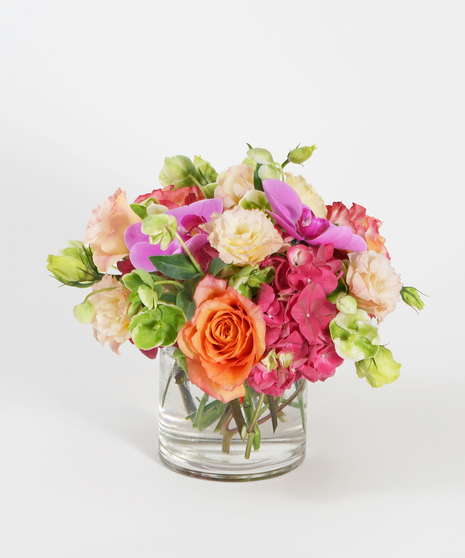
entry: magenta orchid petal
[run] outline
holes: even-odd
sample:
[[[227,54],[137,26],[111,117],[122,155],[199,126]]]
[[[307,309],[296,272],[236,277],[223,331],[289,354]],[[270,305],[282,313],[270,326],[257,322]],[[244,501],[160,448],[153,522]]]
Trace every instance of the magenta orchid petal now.
[[[345,226],[337,226],[330,223],[330,227],[324,232],[316,238],[311,241],[311,244],[318,246],[322,245],[333,244],[336,249],[340,249],[363,252],[367,250],[367,246],[364,239],[354,234],[350,228]]]
[[[204,246],[208,241],[208,235],[206,234],[198,234],[193,236],[189,239],[186,241],[185,239],[185,243],[190,252],[192,253],[198,250]]]
[[[147,241],[148,236],[141,232],[142,223],[139,222],[129,226],[126,230],[124,238],[127,247],[130,251],[133,246],[139,242],[143,242]]]
[[[361,238],[353,233],[351,228],[343,226],[336,226],[325,219],[316,217],[308,206],[303,204],[297,192],[289,185],[279,180],[269,179],[263,181],[263,189],[273,210],[270,214],[275,220],[289,235],[298,240],[314,246],[333,244],[336,249],[366,252],[367,247],[366,242]]]
[[[159,245],[148,243],[148,236],[146,242],[139,242],[132,247],[130,251],[130,259],[135,268],[142,269],[149,272],[157,271],[156,269],[150,261],[149,258],[152,256],[161,256],[177,254],[182,252],[182,248],[178,240],[176,239],[170,244],[166,250],[162,250]]]
[[[222,199],[216,198],[197,201],[187,206],[182,206],[178,208],[170,210],[165,214],[174,216],[179,224],[183,218],[189,215],[194,215],[205,219],[205,221],[210,221],[213,213],[221,213],[223,210],[223,204]]]
[[[178,231],[183,241],[191,252],[195,252],[205,246],[208,241],[208,234],[202,233],[192,235],[192,231],[188,234],[183,234],[187,232],[180,225],[181,221],[188,227],[193,226],[199,223],[209,221],[214,212],[221,212],[223,209],[223,203],[221,199],[209,199],[195,202],[187,206],[183,206],[170,210],[165,214],[174,216],[177,220],[179,229]],[[126,244],[129,249],[131,262],[135,267],[151,272],[157,270],[149,260],[150,256],[170,255],[182,253],[184,251],[178,239],[173,240],[166,250],[161,250],[159,245],[150,244],[148,235],[143,234],[141,230],[141,223],[137,223],[135,227],[131,226],[126,230],[125,240]]]
[[[274,179],[268,179],[263,181],[263,189],[274,212],[278,214],[290,223],[295,222],[301,218],[303,207],[302,201],[296,191],[290,186],[284,182]]]

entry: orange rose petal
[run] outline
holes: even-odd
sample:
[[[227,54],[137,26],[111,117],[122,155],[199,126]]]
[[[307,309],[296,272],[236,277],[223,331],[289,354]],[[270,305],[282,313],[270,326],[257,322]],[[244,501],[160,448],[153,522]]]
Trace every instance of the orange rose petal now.
[[[200,362],[187,358],[186,360],[190,381],[212,397],[224,403],[227,403],[232,400],[245,395],[245,391],[243,385],[238,386],[231,390],[225,389],[212,380],[208,377],[205,370]]]
[[[206,275],[205,278],[200,281],[195,291],[194,297],[194,301],[197,307],[207,301],[215,298],[224,293],[227,287],[227,282],[221,279],[217,279],[211,275]]]

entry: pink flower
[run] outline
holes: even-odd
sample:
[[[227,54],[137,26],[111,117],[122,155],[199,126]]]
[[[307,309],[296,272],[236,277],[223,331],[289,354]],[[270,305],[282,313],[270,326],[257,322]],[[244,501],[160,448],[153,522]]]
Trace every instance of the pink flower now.
[[[326,328],[337,313],[336,307],[326,299],[326,296],[322,288],[317,284],[309,284],[298,296],[292,307],[291,314],[294,319],[299,325],[300,330],[309,343],[315,343],[324,328]]]
[[[335,290],[338,284],[338,280],[341,274],[339,271],[342,265],[341,261],[333,258],[334,247],[331,245],[316,247],[309,247],[301,245],[291,247],[288,252],[288,259],[291,266],[295,262],[303,262],[302,265],[297,265],[289,274],[287,279],[290,285],[297,291],[302,291],[308,284],[313,283],[319,284],[327,295]]]
[[[395,309],[402,286],[399,276],[392,267],[390,261],[383,255],[372,250],[364,253],[353,252],[348,255],[349,263],[347,271],[346,280],[350,295],[356,299],[358,308],[362,309],[376,317],[378,322],[383,321],[386,316]]]
[[[366,215],[366,209],[359,205],[353,203],[350,210],[340,202],[334,202],[331,206],[327,206],[328,212],[327,219],[335,224],[351,227],[355,233],[366,241],[367,245],[367,250],[371,250],[384,255],[388,258],[390,258],[386,248],[384,245],[386,239],[379,234],[379,229],[382,224],[378,219]]]
[[[128,328],[130,321],[128,314],[128,308],[129,306],[127,301],[130,291],[124,288],[114,276],[109,275],[105,275],[99,283],[93,285],[92,289],[94,292],[103,289],[109,289],[95,294],[89,298],[95,309],[95,311],[92,322],[94,337],[103,345],[107,342],[114,353],[120,354],[119,349],[120,345],[131,338],[131,334]]]
[[[256,392],[274,396],[275,397],[280,397],[286,390],[290,388],[297,378],[295,372],[288,368],[283,367],[279,362],[277,368],[270,370],[262,363],[260,362],[253,367],[247,380],[248,385],[253,388]]]
[[[125,243],[124,236],[126,230],[130,225],[142,221],[132,210],[129,205],[126,198],[126,193],[118,189],[116,192],[94,210],[88,223],[85,234],[84,242],[89,244],[94,251],[93,258],[96,265],[100,270],[105,272],[114,264],[129,254],[129,251]]]
[[[159,204],[163,205],[169,209],[169,210],[177,208],[182,206],[189,205],[197,201],[203,200],[204,196],[201,190],[196,186],[179,188],[175,190],[173,185],[170,185],[163,188],[155,189],[150,193],[137,197],[134,203],[139,204],[149,198],[155,198]]]

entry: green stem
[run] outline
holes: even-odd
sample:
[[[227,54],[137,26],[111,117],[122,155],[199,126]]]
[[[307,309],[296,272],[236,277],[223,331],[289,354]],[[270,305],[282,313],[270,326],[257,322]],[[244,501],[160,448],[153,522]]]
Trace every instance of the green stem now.
[[[272,422],[273,434],[276,430],[278,425],[277,411],[275,398],[271,395],[267,395],[267,399],[269,404],[270,412]]]
[[[248,433],[252,433],[254,430],[256,422],[257,421],[260,414],[260,410],[263,404],[265,396],[265,394],[260,394],[255,411],[250,422],[249,423],[248,430],[247,428]]]
[[[165,401],[170,383],[174,375],[174,369],[170,374],[167,381],[163,394],[162,399],[161,405],[163,409],[165,402]]]
[[[306,432],[305,410],[304,403],[304,399],[301,390],[298,397],[299,405],[301,416],[302,425],[304,433]]]
[[[247,442],[245,454],[245,459],[249,459],[250,458],[251,450],[253,446],[254,436],[255,438],[255,433],[253,432],[249,432],[247,436]]]
[[[104,288],[93,291],[86,296],[84,302],[88,300],[90,297],[94,295],[102,292],[115,290],[118,287],[107,287],[109,288]]]
[[[214,431],[216,433],[220,432],[227,418],[230,413],[230,408],[227,404],[222,415]]]
[[[209,398],[209,394],[205,393],[201,400],[196,414],[192,426],[196,428],[198,427],[200,419],[203,413],[206,404]]]
[[[247,431],[247,427],[243,416],[241,406],[239,401],[240,400],[236,398],[230,402],[232,413],[237,426],[237,430],[240,435],[242,440],[244,441],[246,436]]]
[[[197,271],[201,274],[204,275],[203,271],[202,270],[197,262],[178,233],[176,231],[175,235],[178,240],[184,249],[186,253],[189,257]]]
[[[196,185],[200,188],[201,188],[202,184],[201,185],[193,175],[189,175],[189,176],[195,184]]]
[[[290,163],[289,159],[288,158],[282,163],[281,167],[284,169],[285,166]]]
[[[168,280],[164,281],[158,281],[153,284],[158,285],[163,285],[165,284],[174,285],[184,290],[185,288],[182,284],[176,281]]]

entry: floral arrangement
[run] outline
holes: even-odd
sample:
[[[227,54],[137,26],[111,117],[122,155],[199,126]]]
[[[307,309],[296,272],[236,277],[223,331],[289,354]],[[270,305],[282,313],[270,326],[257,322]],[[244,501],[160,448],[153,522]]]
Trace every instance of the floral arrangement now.
[[[395,361],[390,350],[380,342],[378,327],[400,300],[420,311],[424,305],[416,288],[404,286],[394,268],[379,229],[382,222],[366,213],[365,208],[355,203],[349,208],[339,201],[327,206],[314,188],[301,176],[284,171],[288,163],[301,164],[310,158],[316,146],[292,149],[282,164],[276,163],[269,151],[250,147],[244,161],[219,174],[203,158],[168,157],[160,174],[161,188],[137,197],[131,205],[120,188],[93,211],[82,242],[74,241],[57,256],[49,255],[47,269],[64,285],[93,289],[73,311],[80,323],[92,324],[94,337],[118,354],[120,346],[128,340],[147,357],[155,358],[160,347],[175,347],[174,356],[191,383],[203,390],[205,398],[191,418],[195,428],[201,423],[209,396],[220,402],[213,420],[223,421],[227,411],[234,416],[240,436],[247,441],[246,457],[259,446],[257,420],[266,397],[275,430],[282,394],[296,382],[315,382],[329,379],[344,360],[354,361],[357,374],[375,388],[391,383],[399,377],[401,365]]]

